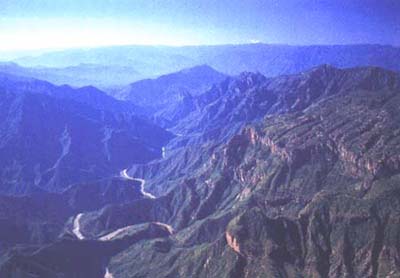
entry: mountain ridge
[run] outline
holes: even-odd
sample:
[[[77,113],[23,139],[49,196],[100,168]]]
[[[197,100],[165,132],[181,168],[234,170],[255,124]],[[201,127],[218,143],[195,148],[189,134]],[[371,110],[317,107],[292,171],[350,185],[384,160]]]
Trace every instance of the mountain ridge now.
[[[77,49],[50,53],[35,57],[27,57],[13,60],[22,66],[33,67],[40,65],[59,68],[73,66],[77,66],[81,64],[99,64],[99,72],[103,72],[102,67],[110,67],[111,71],[104,76],[103,80],[108,80],[107,75],[111,76],[120,83],[106,86],[94,76],[90,77],[92,82],[80,84],[85,85],[91,84],[105,89],[124,86],[135,80],[155,77],[198,65],[207,64],[214,68],[218,71],[228,75],[236,75],[243,71],[260,72],[269,77],[285,74],[299,73],[313,67],[326,63],[343,68],[358,66],[378,66],[399,71],[400,69],[396,62],[399,58],[400,54],[399,48],[394,46],[361,44],[353,45],[328,45],[300,46],[265,44],[245,44],[241,45],[199,46],[175,47],[151,46],[129,46],[109,47],[90,49]],[[75,84],[86,71],[74,72],[66,83]],[[138,73],[129,80],[129,71]],[[133,68],[131,70],[119,70],[123,67]],[[51,78],[54,83],[59,78]]]
[[[16,81],[2,74],[3,80],[0,85],[1,94],[0,105],[2,111],[0,115],[0,151],[2,158],[2,185],[0,189],[3,193],[16,194],[23,194],[40,187],[45,190],[57,191],[70,184],[87,179],[95,179],[115,174],[134,162],[138,163],[151,160],[161,156],[161,147],[173,137],[170,133],[155,125],[150,121],[136,115],[134,106],[115,100],[94,88],[83,88],[75,90],[69,87],[57,87],[47,82],[16,77]],[[120,145],[130,147],[126,150],[121,149]]]

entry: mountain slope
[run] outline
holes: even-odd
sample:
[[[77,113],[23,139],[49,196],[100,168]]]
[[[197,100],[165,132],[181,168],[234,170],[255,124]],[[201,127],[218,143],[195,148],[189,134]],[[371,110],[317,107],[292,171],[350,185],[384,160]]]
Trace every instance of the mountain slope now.
[[[16,244],[30,244],[34,245],[51,243],[63,232],[65,224],[70,217],[75,217],[78,213],[96,210],[101,208],[109,204],[117,204],[131,202],[136,199],[144,198],[139,188],[135,182],[125,180],[121,178],[115,177],[108,179],[98,180],[91,182],[76,184],[72,185],[60,193],[51,193],[43,192],[27,196],[0,196],[2,205],[0,211],[2,227],[0,235],[0,244],[3,246],[12,246]]]
[[[187,94],[195,95],[199,94],[215,83],[218,83],[226,77],[222,74],[205,65],[202,65],[166,75],[161,76],[156,79],[149,79],[138,81],[132,84],[127,88],[121,92],[119,97],[124,100],[128,100],[140,106],[148,106],[157,109],[171,105],[178,101]]]
[[[329,66],[324,65],[297,75],[282,76],[274,78],[267,78],[259,74],[244,73],[237,77],[228,78],[205,93],[193,99],[193,109],[171,129],[176,133],[184,136],[178,137],[166,147],[167,157],[162,161],[155,161],[144,167],[140,166],[135,167],[135,172],[139,175],[148,178],[148,187],[159,194],[165,191],[169,186],[159,186],[159,184],[173,184],[174,178],[182,177],[185,173],[194,171],[201,165],[207,162],[213,150],[221,144],[225,143],[242,129],[247,124],[261,120],[267,115],[271,115],[300,112],[324,99],[350,91],[359,90],[377,91],[382,90],[399,90],[399,74],[397,73],[377,68],[358,68],[342,70]]]
[[[202,131],[203,135],[228,132],[235,125],[260,119],[267,114],[276,114],[300,111],[321,99],[327,97],[357,88],[371,90],[389,88],[397,88],[399,74],[377,68],[356,68],[345,70],[341,70],[328,65],[324,65],[297,75],[282,76],[275,78],[267,78],[260,74],[248,73],[243,73],[237,77],[229,78],[193,100],[196,109],[179,123],[175,129],[192,133]]]
[[[86,88],[75,90],[68,87],[57,87],[45,82],[18,78],[7,75],[2,77],[0,88],[1,95],[0,102],[0,120],[1,188],[2,193],[24,193],[41,188],[45,190],[58,191],[73,183],[114,175],[132,163],[142,163],[161,156],[161,148],[172,137],[169,133],[149,122],[136,116],[131,107],[112,99],[94,88]]]
[[[3,91],[17,93],[45,94],[55,98],[72,100],[81,103],[89,105],[96,109],[108,111],[115,113],[128,115],[143,114],[143,108],[136,106],[133,104],[117,100],[98,89],[92,86],[90,86],[74,89],[68,85],[56,86],[46,81],[40,80],[33,78],[16,75],[5,73],[0,73],[0,89]]]
[[[83,213],[101,208],[107,205],[131,202],[144,197],[137,182],[117,177],[111,179],[97,180],[89,183],[77,184],[71,186],[61,193],[41,193],[22,197],[0,196],[1,205],[0,214],[2,228],[0,234],[0,261],[7,261],[0,269],[1,276],[8,277],[13,276],[14,271],[19,271],[19,277],[31,276],[35,272],[41,277],[57,277],[60,268],[75,277],[94,277],[101,274],[103,261],[122,244],[126,244],[132,241],[110,244],[105,242],[99,244],[93,243],[80,243],[75,240],[76,234],[65,232],[65,225],[77,225],[77,216]],[[149,231],[144,228],[135,232],[137,237]],[[162,236],[162,230],[158,234],[154,231],[152,236]],[[65,256],[74,257],[67,261],[64,260]],[[30,269],[18,266],[20,262]],[[47,267],[39,267],[44,261]],[[90,263],[86,259],[91,256]],[[12,249],[16,244],[19,248]]]

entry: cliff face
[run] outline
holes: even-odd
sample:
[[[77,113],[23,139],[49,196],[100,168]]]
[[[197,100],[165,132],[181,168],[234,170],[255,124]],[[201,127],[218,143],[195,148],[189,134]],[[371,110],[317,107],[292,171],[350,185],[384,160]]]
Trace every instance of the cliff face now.
[[[347,172],[355,177],[374,179],[395,173],[399,170],[398,124],[397,126],[398,114],[395,105],[399,100],[398,92],[388,91],[369,92],[365,91],[357,91],[351,94],[339,95],[321,102],[317,106],[309,108],[301,115],[294,118],[290,116],[271,117],[267,119],[266,136],[263,143],[270,147],[272,152],[277,154],[290,163],[294,163],[297,157],[308,157],[312,151],[317,152],[317,148],[323,148],[337,157],[344,165]]]
[[[318,194],[297,217],[289,219],[268,217],[262,210],[255,208],[247,211],[232,222],[230,228],[230,238],[236,239],[234,247],[240,246],[240,256],[246,263],[243,277],[264,277],[269,275],[274,277],[396,277],[399,271],[397,263],[399,256],[399,251],[396,243],[399,230],[397,210],[399,205],[398,198],[398,191],[390,192],[390,198],[388,192],[380,194],[373,199],[367,198],[363,200],[346,194]],[[376,186],[388,186],[382,183]]]
[[[300,113],[266,117],[264,123],[244,130],[249,145],[247,153],[253,148],[266,154],[262,161],[254,158],[255,162],[251,164],[247,155],[236,171],[247,174],[248,178],[238,179],[249,186],[257,184],[244,212],[232,220],[228,226],[226,234],[227,245],[246,261],[242,277],[294,277],[298,275],[306,277],[395,277],[399,272],[397,261],[400,251],[397,246],[399,191],[400,174],[399,161],[399,120],[396,106],[400,103],[400,96],[397,90],[386,90],[374,91],[357,90],[334,96],[319,102]],[[254,165],[249,172],[248,164]]]

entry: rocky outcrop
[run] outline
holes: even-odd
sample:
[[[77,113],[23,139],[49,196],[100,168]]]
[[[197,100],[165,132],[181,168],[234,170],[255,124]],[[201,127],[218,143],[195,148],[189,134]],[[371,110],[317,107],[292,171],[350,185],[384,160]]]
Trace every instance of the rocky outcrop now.
[[[240,247],[238,243],[236,238],[228,232],[226,232],[225,235],[226,240],[229,247],[236,252],[236,253],[241,254],[240,251]]]

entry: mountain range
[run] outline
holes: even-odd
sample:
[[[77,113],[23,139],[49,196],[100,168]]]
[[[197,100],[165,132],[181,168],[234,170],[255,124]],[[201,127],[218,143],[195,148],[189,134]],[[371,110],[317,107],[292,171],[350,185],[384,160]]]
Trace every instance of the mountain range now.
[[[56,86],[44,81],[7,74],[0,75],[0,121],[1,193],[0,220],[3,227],[0,232],[0,277],[11,277],[262,277],[395,277],[400,273],[398,237],[399,232],[400,162],[399,136],[400,75],[395,69],[396,48],[377,46],[290,47],[261,45],[181,48],[183,56],[196,52],[198,58],[213,54],[213,66],[218,70],[219,50],[227,66],[239,66],[235,71],[222,70],[223,74],[205,65],[153,79],[133,83],[118,93],[126,101],[114,99],[94,87],[75,89],[68,86]],[[258,50],[264,56],[256,65],[273,64],[268,57],[273,51],[276,63],[270,67],[270,73],[236,72],[256,62]],[[81,54],[75,51],[64,57],[57,53],[47,56],[61,64],[64,58],[72,61]],[[243,64],[233,58],[237,52],[242,52]],[[387,69],[362,65],[367,62],[382,65]],[[354,64],[358,67],[342,69],[334,66],[346,67]],[[165,53],[174,48],[157,48]],[[323,65],[312,67],[322,59]]]
[[[45,67],[41,66],[35,67],[23,67],[13,62],[4,62],[0,64],[0,72],[39,79],[46,80],[54,84],[61,85],[65,85],[67,84],[76,87],[80,87],[92,85],[102,88],[116,87],[127,84],[135,80],[138,80],[142,78],[141,74],[130,66],[106,65],[80,63],[80,64],[63,67]]]
[[[331,45],[297,46],[258,43],[258,44],[201,46],[170,47],[164,46],[121,46],[66,50],[47,53],[35,56],[18,58],[12,61],[17,64],[6,64],[0,65],[0,72],[5,72],[43,79],[58,85],[69,84],[77,87],[91,85],[112,91],[144,78],[153,78],[187,68],[205,64],[226,75],[236,75],[244,71],[259,72],[269,77],[285,74],[298,73],[322,64],[329,64],[340,68],[360,66],[376,66],[394,70],[400,70],[397,62],[400,58],[400,51],[398,47],[383,45]]]

